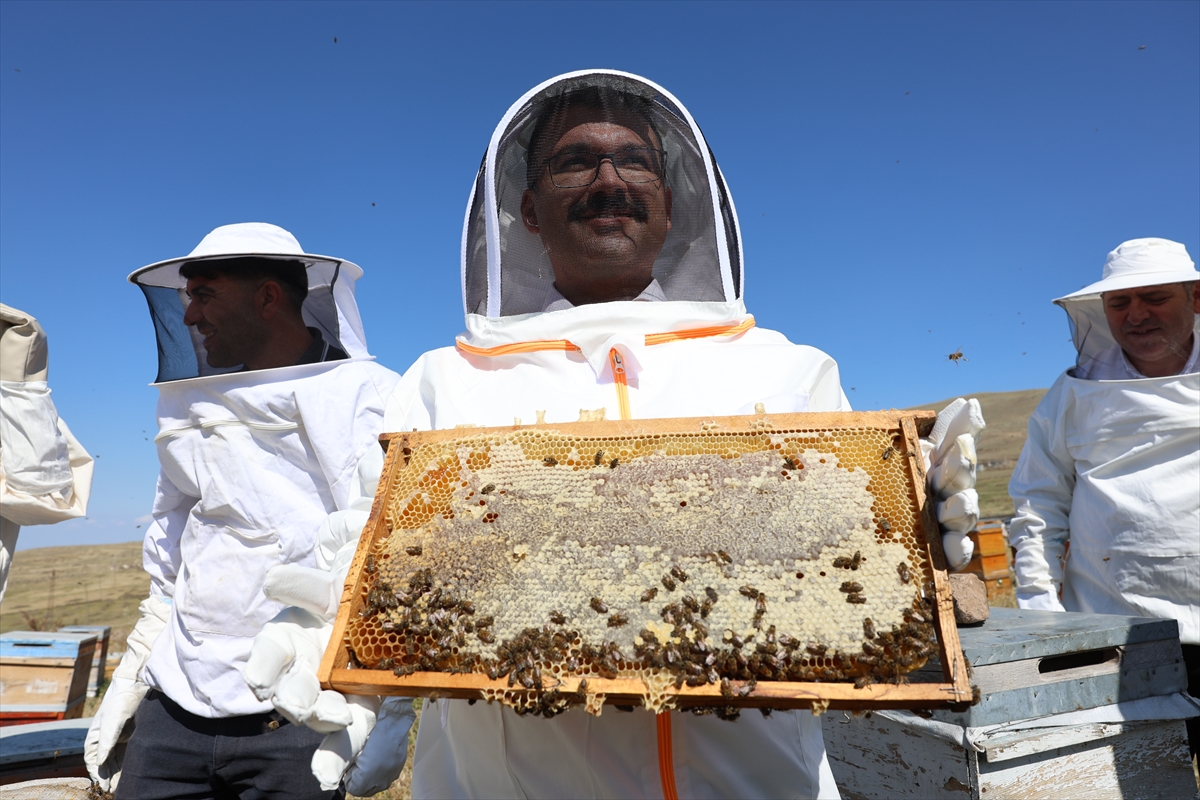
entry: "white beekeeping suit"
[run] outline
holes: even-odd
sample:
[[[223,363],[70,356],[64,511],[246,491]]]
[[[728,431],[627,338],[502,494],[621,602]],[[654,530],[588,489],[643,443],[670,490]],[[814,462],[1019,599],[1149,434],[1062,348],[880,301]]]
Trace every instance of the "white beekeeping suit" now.
[[[1200,644],[1200,374],[1197,370],[1197,352],[1200,348],[1200,316],[1196,317],[1191,355],[1180,374],[1150,378],[1138,374],[1116,343],[1106,322],[1101,292],[1198,280],[1200,276],[1182,245],[1162,239],[1129,241],[1109,255],[1102,281],[1054,301],[1069,314],[1080,359],[1052,385],[1029,421],[1029,436],[1009,485],[1017,509],[1009,533],[1016,550],[1018,600],[1021,607],[1177,619],[1184,644]]]
[[[814,348],[793,344],[781,334],[756,327],[743,302],[743,263],[737,219],[725,182],[698,127],[684,107],[663,88],[627,73],[597,70],[563,75],[534,88],[510,108],[493,135],[468,203],[462,242],[462,283],[467,330],[453,346],[426,353],[407,371],[388,401],[384,424],[387,431],[623,419],[849,410],[834,360]],[[503,705],[440,700],[427,705],[416,743],[412,788],[414,797],[662,797],[672,780],[679,797],[836,797],[818,719],[808,712],[744,713],[736,723],[688,714],[606,711],[596,718],[577,708],[552,719],[521,717]],[[594,179],[634,185],[640,168],[646,185],[661,183],[668,224],[658,249],[644,263],[649,270],[629,299],[572,305],[559,282],[547,237],[533,231],[525,191],[541,179],[535,132],[545,119],[569,119],[577,111],[602,117],[605,135],[643,137],[592,162]],[[289,683],[299,681],[320,654],[283,621],[259,638],[246,674],[261,696],[273,696],[280,709],[295,702]],[[295,575],[289,590],[275,595],[331,619],[344,572],[324,579]],[[961,437],[969,440],[983,422],[963,413],[957,425],[942,425],[946,446],[935,451],[934,463],[941,463]],[[638,217],[638,191],[630,187],[628,207],[590,206],[582,212]],[[969,446],[956,480],[973,485],[973,446]],[[329,528],[341,527],[349,550],[360,527],[339,516]],[[665,153],[662,163],[645,154],[647,141]],[[609,204],[622,189],[614,189],[606,200],[598,191],[590,199]],[[651,228],[654,214],[638,221]]]
[[[94,462],[57,413],[47,381],[49,364],[46,335],[36,318],[9,306],[0,303],[0,602],[4,598],[11,561],[21,526],[50,524],[86,515]]]
[[[120,769],[117,736],[149,688],[157,689],[190,714],[217,719],[270,712],[271,705],[256,698],[240,675],[256,633],[283,608],[262,593],[266,572],[280,564],[318,565],[317,531],[329,513],[350,508],[357,499],[356,468],[378,445],[384,402],[399,377],[369,356],[353,289],[363,270],[349,261],[305,253],[291,233],[270,224],[249,223],[217,227],[187,256],[149,265],[129,277],[146,294],[157,334],[159,351],[157,448],[161,466],[142,562],[151,579],[150,596],[142,605],[143,618],[130,637],[130,646],[89,734],[87,754],[90,771],[107,787],[114,786]],[[249,256],[302,262],[308,277],[308,293],[301,309],[305,324],[349,357],[263,370],[213,370],[208,366],[202,337],[182,322],[188,301],[181,265]]]

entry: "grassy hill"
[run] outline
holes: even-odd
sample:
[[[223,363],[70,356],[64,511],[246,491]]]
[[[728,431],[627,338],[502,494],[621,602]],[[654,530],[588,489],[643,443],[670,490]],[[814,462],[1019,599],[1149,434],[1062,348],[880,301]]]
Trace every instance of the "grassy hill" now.
[[[1035,389],[1013,392],[976,394],[963,396],[977,398],[981,405],[987,426],[981,435],[977,450],[980,468],[977,489],[980,495],[981,512],[984,517],[1007,517],[1013,514],[1012,503],[1007,491],[1008,483],[1026,438],[1026,428],[1029,417],[1047,390]],[[955,398],[950,398],[933,403],[920,405],[912,408],[940,410]]]

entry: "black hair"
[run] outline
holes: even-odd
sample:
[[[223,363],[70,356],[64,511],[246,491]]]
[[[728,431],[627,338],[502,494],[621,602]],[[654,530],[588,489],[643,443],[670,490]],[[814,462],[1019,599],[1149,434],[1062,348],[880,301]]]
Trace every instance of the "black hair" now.
[[[180,275],[187,280],[196,277],[212,279],[222,275],[239,280],[272,280],[278,283],[297,311],[301,309],[308,293],[308,281],[306,266],[298,260],[285,260],[263,257],[248,256],[244,257],[187,262],[180,267]]]
[[[554,122],[561,119],[569,110],[578,107],[604,111],[611,119],[620,114],[635,116],[646,124],[646,130],[642,132],[649,143],[661,149],[662,137],[653,121],[651,100],[640,96],[603,86],[590,86],[582,89],[569,91],[546,99],[537,114],[526,155],[526,171],[527,187],[533,189],[540,177],[545,158],[542,153]]]

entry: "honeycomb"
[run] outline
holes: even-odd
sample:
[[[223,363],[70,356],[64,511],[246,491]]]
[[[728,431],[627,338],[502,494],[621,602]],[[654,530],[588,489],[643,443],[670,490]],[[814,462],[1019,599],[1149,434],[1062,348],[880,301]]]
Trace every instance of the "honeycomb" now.
[[[910,473],[909,456],[899,431],[865,427],[828,430],[777,430],[765,421],[748,431],[701,424],[691,431],[611,436],[579,435],[545,426],[486,431],[463,430],[454,438],[410,446],[383,487],[386,535],[372,543],[345,641],[356,665],[408,675],[418,672],[478,673],[492,680],[481,696],[525,712],[551,717],[578,702],[598,715],[605,697],[587,689],[587,678],[630,678],[642,681],[644,707],[656,711],[675,706],[681,686],[720,686],[720,697],[688,709],[732,720],[759,681],[897,683],[937,650],[927,586],[932,580]]]

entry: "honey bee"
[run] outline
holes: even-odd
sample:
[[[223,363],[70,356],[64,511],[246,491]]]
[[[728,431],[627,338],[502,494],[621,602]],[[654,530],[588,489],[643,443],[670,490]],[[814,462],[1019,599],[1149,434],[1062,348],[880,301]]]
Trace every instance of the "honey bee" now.
[[[953,362],[957,365],[960,360],[965,362],[969,360],[963,355],[961,348],[958,348],[955,352],[948,355],[948,359]]]
[[[561,625],[566,623],[566,617],[559,610],[554,610],[549,613],[549,618],[551,622],[557,625]]]
[[[732,563],[732,559],[726,551],[722,550],[718,550],[717,553],[720,559],[726,563]]]
[[[906,584],[910,582],[911,574],[907,563],[902,562],[898,565],[897,570],[901,581]]]
[[[864,604],[867,602],[864,595],[857,593],[852,593],[847,595],[846,602],[852,604]]]
[[[614,469],[618,466],[619,462],[619,458],[613,458],[609,463],[609,468]]]
[[[413,545],[405,548],[406,553],[410,556],[418,556],[422,555],[423,549],[421,545]]]
[[[722,678],[720,682],[720,689],[722,696],[728,699],[732,699],[737,696],[729,680],[726,678]]]
[[[694,597],[687,595],[681,599],[682,604],[688,609],[694,613],[699,612],[700,606]]]
[[[595,466],[600,466],[603,460],[603,454],[604,456],[603,450],[598,450],[595,455],[594,462]]]
[[[889,445],[882,453],[882,460],[888,460],[897,452],[893,446]]]
[[[382,623],[381,627],[384,632],[393,632],[396,628],[395,622],[390,621],[386,621]]]
[[[558,463],[557,459],[551,456],[546,456],[543,460],[545,466],[550,467],[556,466]]]
[[[608,627],[620,627],[625,625],[628,623],[629,619],[628,615],[624,613],[619,612],[609,616],[607,623]]]
[[[670,573],[681,582],[685,582],[688,580],[688,576],[686,572],[677,566],[671,566]]]
[[[797,465],[793,457],[789,456],[784,458],[784,467],[786,470],[793,471],[797,469]]]
[[[758,590],[748,585],[739,586],[739,593],[750,599],[757,599],[759,595]]]
[[[480,616],[475,622],[475,627],[482,629],[491,627],[494,623],[494,617],[490,615]]]
[[[880,527],[883,532],[890,532],[891,528],[890,522],[885,518],[881,518],[879,522]]]
[[[839,588],[840,591],[846,593],[857,593],[862,592],[863,588],[862,584],[851,581],[844,581]]]
[[[770,717],[772,713],[772,709],[768,707],[760,707],[759,710],[763,717]]]
[[[854,685],[856,689],[863,689],[873,684],[875,680],[867,674],[856,679]]]
[[[738,697],[744,698],[752,694],[756,687],[758,681],[754,678],[749,678],[751,679],[740,687],[737,692]]]
[[[716,603],[719,597],[717,592],[710,586],[706,586],[704,590],[707,597],[712,603]]]
[[[480,490],[480,493],[485,495],[491,493],[496,488],[494,483],[489,483]]]
[[[376,669],[383,670],[390,670],[394,668],[396,659],[389,657],[380,660],[376,666]]]
[[[640,599],[643,603],[652,601],[657,595],[658,591],[657,587],[650,587],[644,592],[642,594]]]
[[[824,656],[828,649],[826,645],[815,643],[810,643],[806,645],[805,650],[810,654],[819,657]]]
[[[867,639],[876,639],[876,629],[873,621],[869,618],[864,618],[863,623],[864,634]]]
[[[714,604],[713,601],[707,599],[701,603],[699,611],[703,619],[707,619],[710,613]]]
[[[575,692],[579,697],[583,697],[587,693],[588,681],[586,678],[580,681]]]
[[[603,600],[598,597],[592,597],[589,604],[594,611],[599,614],[605,614],[609,611],[607,604],[605,604]]]
[[[368,554],[366,558],[366,561],[364,569],[368,574],[374,574],[377,570],[376,561],[374,555]]]
[[[672,577],[668,575],[664,575],[661,579],[663,586],[669,591],[674,591],[676,588],[676,582]]]

